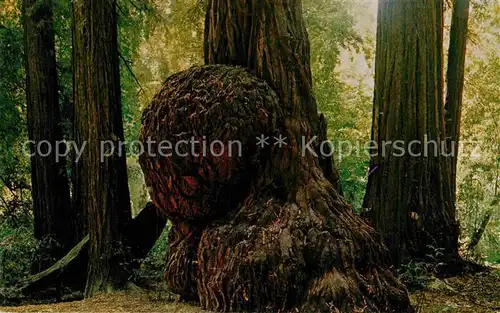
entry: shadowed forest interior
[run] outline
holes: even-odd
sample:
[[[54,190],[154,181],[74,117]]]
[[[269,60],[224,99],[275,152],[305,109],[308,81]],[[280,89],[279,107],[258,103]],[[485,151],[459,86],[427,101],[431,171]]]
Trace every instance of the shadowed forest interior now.
[[[497,312],[500,308],[500,54],[500,0],[384,0],[372,1],[326,0],[0,0],[0,311],[25,312],[296,312]]]

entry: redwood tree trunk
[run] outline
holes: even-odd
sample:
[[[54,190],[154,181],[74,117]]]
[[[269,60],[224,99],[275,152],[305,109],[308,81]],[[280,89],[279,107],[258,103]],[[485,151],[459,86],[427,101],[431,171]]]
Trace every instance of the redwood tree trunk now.
[[[311,137],[318,136],[312,147],[319,151],[319,143],[327,138],[326,121],[318,114],[316,101],[313,94],[312,86],[312,76],[310,66],[310,45],[303,17],[301,0],[271,1],[267,0],[219,1],[209,0],[207,10],[205,28],[205,64],[223,64],[241,66],[248,69],[251,73],[267,82],[278,94],[281,104],[288,114],[295,116],[301,116],[308,120]],[[318,153],[320,164],[326,177],[340,193],[341,189],[339,174],[333,163],[333,158],[327,153]]]
[[[123,271],[120,267],[125,253],[122,243],[122,230],[131,217],[131,212],[127,179],[125,153],[118,150],[118,142],[124,140],[121,110],[119,66],[117,43],[116,2],[112,0],[76,0],[73,7],[74,21],[74,96],[75,103],[74,126],[74,138],[80,147],[86,142],[86,148],[75,169],[76,181],[75,187],[76,205],[87,211],[88,217],[88,231],[90,236],[89,249],[89,266],[85,296],[89,297],[100,291],[107,291],[123,282]],[[106,141],[113,142],[115,149],[113,153],[109,153],[111,145],[101,148],[101,143]]]
[[[448,151],[453,152],[451,159],[451,179],[452,191],[455,196],[456,190],[456,176],[461,119],[461,112],[463,96],[465,62],[468,27],[469,11],[469,0],[454,0],[448,57],[447,78],[447,92],[445,105],[447,140],[448,144],[447,147]]]
[[[407,293],[390,268],[387,251],[377,233],[352,211],[328,177],[314,149],[307,151],[303,144],[327,129],[318,114],[312,93],[307,33],[302,20],[301,1],[235,0],[210,0],[207,11],[205,44],[206,62],[243,66],[249,71],[226,65],[213,65],[193,68],[170,77],[144,112],[140,140],[166,140],[174,143],[203,136],[208,143],[218,140],[227,143],[235,139],[243,145],[240,157],[221,154],[194,155],[188,152],[183,158],[175,151],[171,157],[144,155],[139,159],[154,202],[171,220],[175,229],[171,235],[170,250],[165,277],[169,286],[184,297],[197,297],[204,309],[214,311],[319,312],[363,310],[367,312],[411,312]],[[255,138],[261,135],[275,137],[281,135],[285,137],[286,145],[256,145]]]
[[[56,158],[55,148],[58,141],[62,141],[62,136],[58,94],[58,87],[53,25],[53,4],[51,0],[25,0],[23,5],[24,21],[25,45],[26,86],[28,121],[28,136],[33,142],[31,146],[31,167],[32,191],[35,225],[35,238],[41,241],[49,258],[42,257],[34,269],[37,272],[46,268],[71,248],[71,239],[75,234],[67,222],[71,217],[70,194],[64,157]]]
[[[458,256],[457,248],[458,230],[454,212],[449,159],[446,155],[446,136],[443,104],[442,33],[443,1],[426,1],[384,0],[379,2],[372,138],[378,145],[376,156],[372,157],[369,178],[364,206],[376,229],[383,233],[396,265],[406,258],[424,258],[427,254],[444,253],[447,260],[455,260]]]

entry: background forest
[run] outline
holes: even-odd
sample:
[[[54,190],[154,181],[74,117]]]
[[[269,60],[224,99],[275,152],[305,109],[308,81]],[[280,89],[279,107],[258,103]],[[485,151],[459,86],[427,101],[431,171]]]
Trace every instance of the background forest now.
[[[351,154],[334,154],[344,195],[357,213],[361,213],[366,188],[369,159],[364,146],[370,139],[374,86],[374,70],[377,3],[373,1],[328,0],[304,0],[304,15],[311,45],[311,60],[314,88],[319,110],[324,114],[328,122],[328,138],[333,140],[333,147],[342,147],[348,141],[354,149]],[[457,209],[460,226],[460,250],[463,257],[482,263],[500,264],[500,126],[500,0],[472,1],[465,72],[465,83],[461,133],[461,152],[458,163],[457,188]],[[203,63],[203,42],[205,9],[200,0],[118,0],[118,36],[124,129],[127,142],[138,140],[142,112],[169,75]],[[30,158],[24,152],[27,139],[23,29],[20,0],[3,0],[0,4],[0,266],[0,288],[14,284],[27,275],[37,250],[44,247],[34,239],[30,186]],[[73,104],[72,87],[72,9],[70,1],[55,1],[54,14],[60,108],[62,116],[64,137],[69,141],[72,137]],[[142,172],[136,157],[128,156],[127,163],[133,215],[137,215],[149,200]],[[144,278],[159,278],[162,274],[167,244],[165,231],[135,275]],[[445,29],[449,29],[451,21],[451,10],[448,5],[445,14]],[[68,176],[72,177],[71,169],[68,165]]]

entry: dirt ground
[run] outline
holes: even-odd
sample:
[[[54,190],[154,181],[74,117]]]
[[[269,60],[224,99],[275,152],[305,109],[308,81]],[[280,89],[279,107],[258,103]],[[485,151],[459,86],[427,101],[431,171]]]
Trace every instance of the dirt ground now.
[[[422,291],[414,292],[410,294],[413,306],[417,312],[429,313],[446,312],[473,313],[481,313],[500,312],[500,271],[492,268],[489,272],[483,273],[479,273],[462,277],[455,277],[441,280],[437,280],[430,284],[426,290]]]
[[[108,312],[113,313],[124,312],[137,313],[141,312],[154,313],[158,312],[167,313],[198,313],[202,310],[198,307],[174,301],[158,300],[155,294],[150,293],[128,292],[115,292],[110,294],[100,294],[90,299],[79,301],[57,303],[55,304],[29,305],[13,307],[0,307],[0,313],[9,312],[69,312],[67,313],[80,312],[85,313],[89,312],[101,313]]]
[[[488,273],[480,273],[463,277],[456,277],[432,282],[426,290],[411,293],[412,302],[417,312],[422,313],[452,312],[467,313],[485,313],[500,312],[500,271],[492,270]],[[154,313],[159,312],[174,313],[196,313],[201,312],[201,308],[191,305],[167,300],[158,292],[116,292],[111,294],[102,294],[87,300],[52,304],[19,306],[15,307],[0,307],[0,312],[77,312],[127,312],[136,313],[143,312]]]

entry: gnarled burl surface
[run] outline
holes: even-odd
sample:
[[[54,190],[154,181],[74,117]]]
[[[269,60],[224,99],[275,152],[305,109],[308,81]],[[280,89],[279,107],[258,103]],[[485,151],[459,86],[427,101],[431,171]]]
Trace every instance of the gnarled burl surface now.
[[[407,291],[391,270],[386,249],[376,232],[356,215],[325,176],[317,157],[303,149],[302,140],[308,141],[310,132],[308,120],[282,113],[277,95],[266,83],[238,67],[214,65],[193,68],[170,77],[144,113],[142,124],[141,139],[146,145],[149,139],[152,151],[158,151],[161,141],[169,141],[173,146],[161,155],[144,154],[140,160],[154,203],[173,223],[165,278],[170,288],[185,298],[199,300],[204,309],[216,311],[307,312],[349,312],[357,310],[365,312],[412,312]],[[202,153],[203,144],[177,144],[181,140],[191,141],[193,137],[197,140],[205,138],[209,151],[210,143],[220,139],[225,149]],[[286,136],[287,146],[275,146],[273,136]],[[264,147],[256,144],[260,134],[272,137]],[[241,143],[241,152],[234,148],[231,156],[228,147],[233,140]]]

